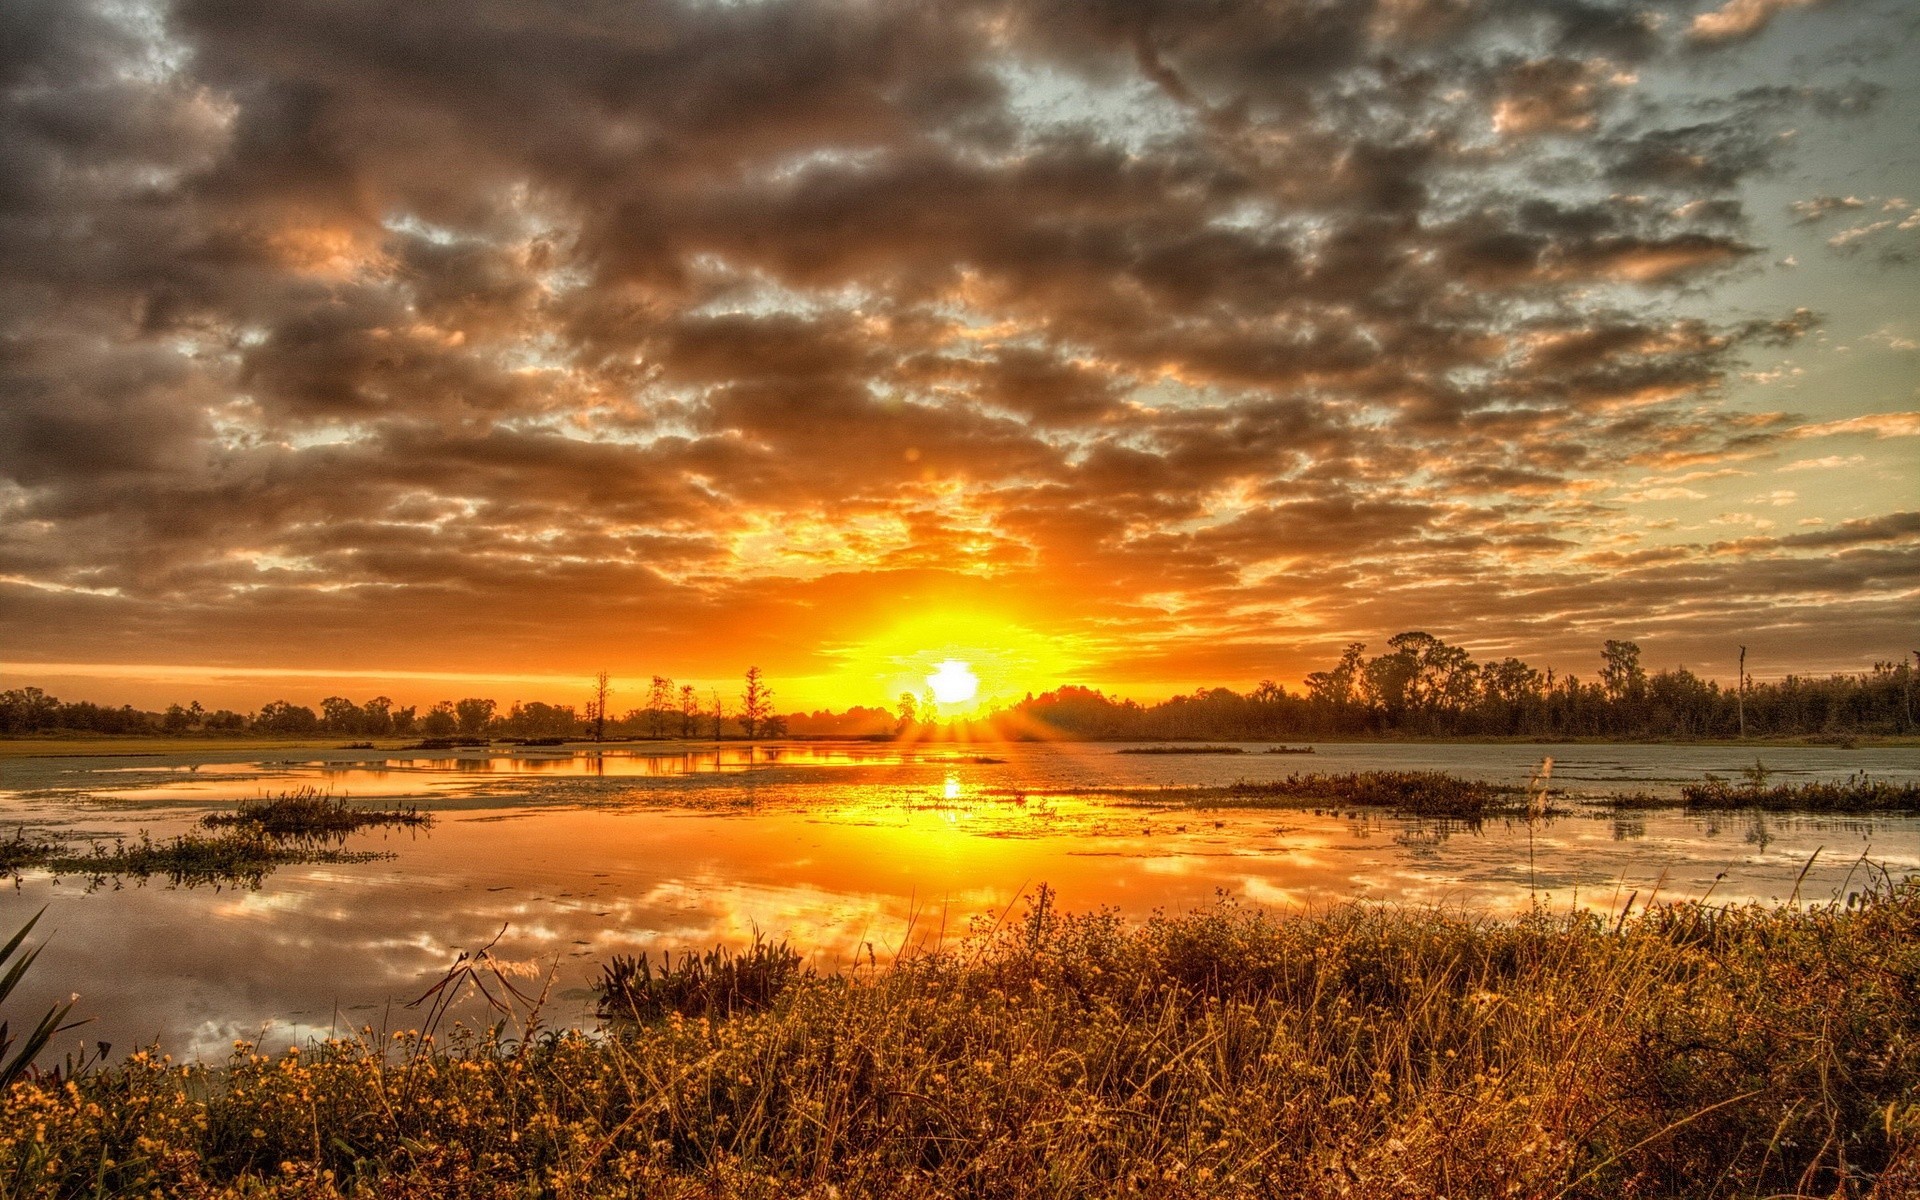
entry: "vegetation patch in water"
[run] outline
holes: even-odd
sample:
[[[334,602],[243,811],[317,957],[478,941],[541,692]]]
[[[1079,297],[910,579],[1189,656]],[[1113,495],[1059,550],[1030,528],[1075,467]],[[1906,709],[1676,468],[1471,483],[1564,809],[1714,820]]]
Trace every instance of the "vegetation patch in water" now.
[[[116,839],[112,844],[95,842],[83,851],[61,846],[39,860],[22,864],[44,869],[57,876],[76,875],[103,881],[109,878],[144,880],[162,876],[175,885],[237,884],[257,888],[272,871],[282,866],[307,863],[343,863],[372,861],[389,855],[324,847],[309,841],[282,839],[255,830],[241,829],[206,835],[189,833],[158,841],[143,831],[135,840]]]
[[[1744,782],[1736,783],[1714,777],[1681,787],[1681,801],[1690,809],[1753,809],[1847,813],[1920,813],[1920,783],[1895,784],[1856,773],[1843,782],[1818,782],[1766,785],[1764,768],[1755,768]]]
[[[329,1198],[340,1196],[956,1197],[1522,1196],[1606,1200],[1622,1197],[1912,1195],[1920,1177],[1920,890],[1903,883],[1825,910],[1675,906],[1640,913],[1483,920],[1424,909],[1344,906],[1314,917],[1277,917],[1233,906],[1131,925],[1110,914],[1062,918],[1046,902],[960,950],[908,958],[889,969],[793,978],[764,1006],[622,1024],[599,1036],[563,1029],[513,1041],[492,1030],[326,1041],[277,1057],[242,1046],[225,1065],[175,1064],[153,1051],[72,1079],[26,1078],[0,1096],[0,1193],[9,1196],[165,1195]]]
[[[1223,788],[1195,789],[1196,795],[1212,802],[1223,801],[1244,806],[1324,804],[1334,807],[1387,808],[1411,814],[1474,817],[1525,806],[1526,789],[1466,779],[1440,772],[1375,771],[1337,774],[1295,774],[1276,781],[1240,781]]]
[[[1129,755],[1237,755],[1245,752],[1242,747],[1222,745],[1172,745],[1170,746],[1132,747],[1117,750],[1116,754]]]
[[[358,830],[371,827],[424,827],[432,824],[432,816],[416,808],[384,809],[353,806],[309,786],[264,799],[242,801],[233,812],[209,814],[200,820],[205,828],[235,827],[283,838],[339,838]]]

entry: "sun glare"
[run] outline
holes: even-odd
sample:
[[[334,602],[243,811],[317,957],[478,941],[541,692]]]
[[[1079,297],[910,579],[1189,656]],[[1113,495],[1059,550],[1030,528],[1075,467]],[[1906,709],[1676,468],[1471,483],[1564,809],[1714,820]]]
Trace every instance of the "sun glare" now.
[[[939,663],[935,671],[926,677],[926,682],[936,702],[942,705],[960,704],[973,700],[979,691],[979,680],[967,663],[951,659]]]

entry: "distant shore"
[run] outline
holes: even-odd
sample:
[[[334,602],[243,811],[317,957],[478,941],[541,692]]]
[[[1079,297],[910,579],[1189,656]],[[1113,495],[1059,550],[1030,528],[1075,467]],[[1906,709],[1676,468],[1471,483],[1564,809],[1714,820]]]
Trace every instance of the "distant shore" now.
[[[419,738],[375,738],[358,745],[335,737],[286,737],[238,735],[103,735],[41,736],[0,735],[0,759],[35,757],[107,757],[197,753],[308,751],[447,753],[472,750],[506,751],[521,750],[542,751],[651,748],[664,751],[802,743],[841,743],[850,745],[936,747],[976,746],[984,743],[939,739],[900,742],[863,737],[795,736],[749,742],[744,738],[708,739],[570,739],[559,744],[525,745],[506,739],[448,747],[421,747]],[[1233,743],[1251,746],[1288,745],[1660,745],[1766,749],[1770,747],[1845,749],[1864,747],[1920,747],[1920,734],[1827,734],[1739,738],[1639,738],[1496,736],[1292,736],[1286,740]],[[1060,738],[1046,741],[1090,745],[1180,745],[1186,742],[1218,743],[1219,739],[1116,739]]]

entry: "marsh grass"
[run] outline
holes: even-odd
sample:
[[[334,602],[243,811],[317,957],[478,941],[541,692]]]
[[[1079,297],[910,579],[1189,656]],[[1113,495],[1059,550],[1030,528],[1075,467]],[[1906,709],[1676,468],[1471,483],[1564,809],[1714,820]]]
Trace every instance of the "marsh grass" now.
[[[1857,773],[1840,783],[1817,782],[1767,785],[1767,771],[1756,766],[1742,782],[1736,783],[1710,776],[1703,782],[1684,785],[1681,790],[1681,803],[1692,809],[1761,809],[1771,811],[1793,811],[1855,813],[1920,813],[1920,783],[1895,784]]]
[[[1025,915],[954,949],[842,975],[789,974],[765,1003],[689,1018],[674,1004],[596,1036],[566,1029],[515,1040],[493,1030],[329,1041],[275,1057],[242,1044],[224,1066],[179,1065],[151,1052],[71,1081],[23,1080],[0,1098],[0,1196],[237,1196],[1088,1197],[1542,1197],[1913,1196],[1920,1178],[1920,892],[1906,883],[1814,911],[1686,905],[1633,913],[1483,920],[1431,910],[1345,906],[1310,917],[1278,918],[1232,905],[1132,926],[1112,914],[1059,916],[1044,893]]]
[[[382,809],[352,806],[313,787],[305,787],[276,796],[241,802],[234,811],[203,816],[200,823],[205,829],[232,828],[251,830],[276,838],[340,839],[357,830],[372,827],[426,827],[432,823],[432,815],[416,808]]]
[[[177,887],[229,884],[258,888],[273,870],[294,864],[367,862],[391,855],[341,849],[347,837],[356,830],[379,826],[423,827],[432,823],[431,815],[415,809],[382,810],[353,807],[309,787],[262,800],[242,802],[235,812],[210,814],[199,821],[210,833],[189,833],[158,841],[144,830],[132,839],[121,838],[75,847],[19,827],[10,839],[0,842],[0,877],[17,877],[26,869],[43,869],[56,876],[83,876],[99,887],[111,880],[143,880],[162,876]]]
[[[60,846],[38,862],[28,863],[58,876],[83,876],[102,884],[110,879],[135,880],[163,877],[176,886],[231,884],[258,888],[269,873],[283,866],[308,863],[347,863],[372,861],[390,856],[374,852],[351,851],[318,845],[309,840],[288,840],[247,828],[206,835],[189,833],[158,841],[143,830],[134,840],[95,841],[83,850]]]
[[[1523,812],[1528,802],[1527,789],[1466,779],[1438,772],[1372,771],[1337,774],[1292,774],[1282,780],[1240,781],[1226,787],[1192,789],[1196,800],[1241,806],[1273,806],[1324,805],[1335,808],[1385,808],[1409,814],[1476,818],[1498,812]]]
[[[1235,755],[1245,753],[1242,747],[1223,745],[1170,745],[1168,746],[1130,747],[1119,749],[1114,753],[1124,755]]]
[[[663,954],[657,969],[645,951],[635,957],[615,956],[604,966],[595,988],[601,1018],[626,1023],[642,1023],[668,1016],[719,1018],[766,1009],[790,986],[812,974],[786,941],[770,942],[756,929],[751,942],[737,953],[722,945],[700,954],[688,953],[675,960],[670,953]]]

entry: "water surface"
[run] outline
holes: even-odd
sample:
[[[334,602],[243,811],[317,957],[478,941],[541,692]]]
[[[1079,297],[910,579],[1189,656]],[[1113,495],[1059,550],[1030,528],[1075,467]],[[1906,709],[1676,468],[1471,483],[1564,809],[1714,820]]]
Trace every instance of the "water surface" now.
[[[1111,745],[923,746],[785,744],[672,750],[309,752],[266,760],[230,753],[0,762],[0,820],[56,831],[71,840],[172,834],[239,800],[311,784],[355,801],[420,803],[438,816],[430,830],[358,834],[348,845],[392,854],[379,862],[283,867],[255,890],[27,876],[0,896],[0,929],[47,905],[51,941],[25,990],[22,1010],[74,991],[95,1022],[83,1032],[124,1049],[156,1039],[175,1054],[220,1055],[235,1037],[282,1043],[321,1032],[417,1024],[403,1005],[433,983],[457,952],[501,935],[498,952],[531,980],[553,972],[550,1020],[586,1020],[592,966],[612,953],[742,942],[755,930],[791,940],[826,968],[942,942],[1006,913],[1043,883],[1072,911],[1112,905],[1133,916],[1205,906],[1223,895],[1288,911],[1355,898],[1510,913],[1538,904],[1611,908],[1652,898],[1823,902],[1865,885],[1870,874],[1920,871],[1920,818],[1616,811],[1593,801],[1753,767],[1755,751],[1712,747],[1341,744],[1298,755],[1132,756]],[[1316,771],[1428,769],[1522,785],[1549,753],[1568,813],[1535,824],[1505,819],[1473,824],[1341,811],[1194,809],[1163,789]],[[1757,753],[1777,780],[1838,779],[1860,769],[1891,780],[1920,780],[1920,749],[1768,748]]]

